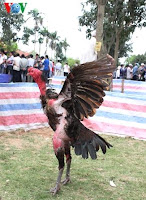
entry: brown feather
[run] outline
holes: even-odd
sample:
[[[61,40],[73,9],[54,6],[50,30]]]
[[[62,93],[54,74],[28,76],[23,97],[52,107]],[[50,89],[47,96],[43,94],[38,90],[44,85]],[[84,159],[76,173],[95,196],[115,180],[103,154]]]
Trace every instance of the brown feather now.
[[[104,91],[109,85],[105,79],[106,79],[112,76],[113,71],[115,70],[115,66],[113,58],[108,55],[96,61],[90,62],[88,62],[74,67],[68,76],[60,93],[60,95],[63,95],[66,99],[66,100],[70,99],[71,104],[73,110],[76,117],[81,120],[85,117],[92,116],[95,114],[97,108],[99,108],[103,101],[103,98],[105,95]]]

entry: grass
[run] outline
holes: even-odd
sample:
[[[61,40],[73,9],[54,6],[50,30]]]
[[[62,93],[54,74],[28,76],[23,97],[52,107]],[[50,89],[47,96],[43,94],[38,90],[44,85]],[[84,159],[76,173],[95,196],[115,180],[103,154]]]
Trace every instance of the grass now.
[[[90,160],[92,159],[85,160],[80,157],[76,156],[72,149],[72,160],[71,173],[72,183],[61,187],[61,191],[56,196],[52,196],[49,191],[55,184],[58,172],[58,163],[53,151],[52,144],[52,140],[50,136],[42,135],[44,129],[39,129],[40,133],[32,131],[21,134],[17,133],[0,133],[0,199],[5,200],[50,200],[54,199],[65,200],[141,200],[146,199],[146,153],[145,149],[146,145],[146,141],[140,141],[129,138],[122,138],[110,136],[102,136],[115,146],[104,155],[100,152],[97,160]],[[109,181],[113,180],[117,187],[111,187]]]

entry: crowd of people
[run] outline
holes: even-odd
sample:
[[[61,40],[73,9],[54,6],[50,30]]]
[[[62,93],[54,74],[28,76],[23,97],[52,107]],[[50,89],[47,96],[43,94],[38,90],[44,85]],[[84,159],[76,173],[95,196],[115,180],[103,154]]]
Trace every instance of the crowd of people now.
[[[31,53],[27,58],[24,54],[20,55],[18,53],[12,52],[11,52],[6,55],[5,51],[2,48],[0,51],[0,74],[8,74],[12,75],[12,82],[33,82],[32,78],[28,75],[27,76],[27,71],[29,67],[33,67],[38,69],[42,71],[46,79],[46,81],[51,77],[55,75],[58,76],[62,75],[66,76],[68,75],[70,71],[70,67],[67,62],[63,66],[59,59],[56,63],[50,59],[49,59],[48,55],[44,56],[40,56],[36,53],[35,58]],[[123,64],[117,67],[116,71],[113,74],[113,78],[120,79],[137,80],[142,81],[146,81],[146,64],[142,63],[141,64],[135,63],[135,65],[129,64],[125,66]]]
[[[133,80],[142,81],[146,81],[146,64],[142,63],[140,65],[137,63],[136,62],[134,66],[131,64],[129,64],[125,66],[123,64],[117,67],[117,70],[114,72],[113,77],[117,79],[124,79]]]
[[[0,51],[0,74],[10,74],[12,77],[12,82],[33,82],[31,76],[27,75],[27,72],[29,67],[33,67],[38,69],[42,71],[47,82],[48,78],[49,78],[55,75],[57,76],[62,75],[67,76],[70,71],[70,67],[67,62],[63,67],[59,59],[56,63],[50,59],[49,59],[48,55],[44,56],[40,56],[37,54],[36,53],[35,58],[31,53],[30,55],[26,57],[24,54],[20,55],[18,54],[20,53],[12,52],[11,52],[6,55],[5,51],[2,48]]]

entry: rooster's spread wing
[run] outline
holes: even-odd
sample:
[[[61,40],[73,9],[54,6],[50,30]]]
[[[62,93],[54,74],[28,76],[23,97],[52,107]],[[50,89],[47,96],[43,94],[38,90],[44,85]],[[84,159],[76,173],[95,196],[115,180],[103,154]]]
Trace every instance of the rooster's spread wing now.
[[[74,114],[79,120],[83,120],[85,116],[87,118],[89,117],[87,116],[92,116],[96,113],[96,109],[99,108],[103,101],[103,98],[105,95],[104,91],[108,85],[106,81],[104,80],[112,76],[112,74],[115,69],[114,60],[111,56],[108,55],[96,61],[90,62],[76,66],[72,70],[65,80],[63,87],[59,95],[64,96],[65,98],[65,102],[63,103],[63,107],[67,108],[69,104],[72,108]]]

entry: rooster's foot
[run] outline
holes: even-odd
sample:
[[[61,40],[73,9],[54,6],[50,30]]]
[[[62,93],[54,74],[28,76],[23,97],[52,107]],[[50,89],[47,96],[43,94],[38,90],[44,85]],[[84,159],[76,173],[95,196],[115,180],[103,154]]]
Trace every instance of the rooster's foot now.
[[[60,190],[60,186],[58,185],[54,186],[56,187],[50,189],[50,191],[53,195],[57,195],[55,194]]]
[[[68,183],[71,183],[71,179],[69,177],[67,178],[61,182],[64,186],[65,185]]]

